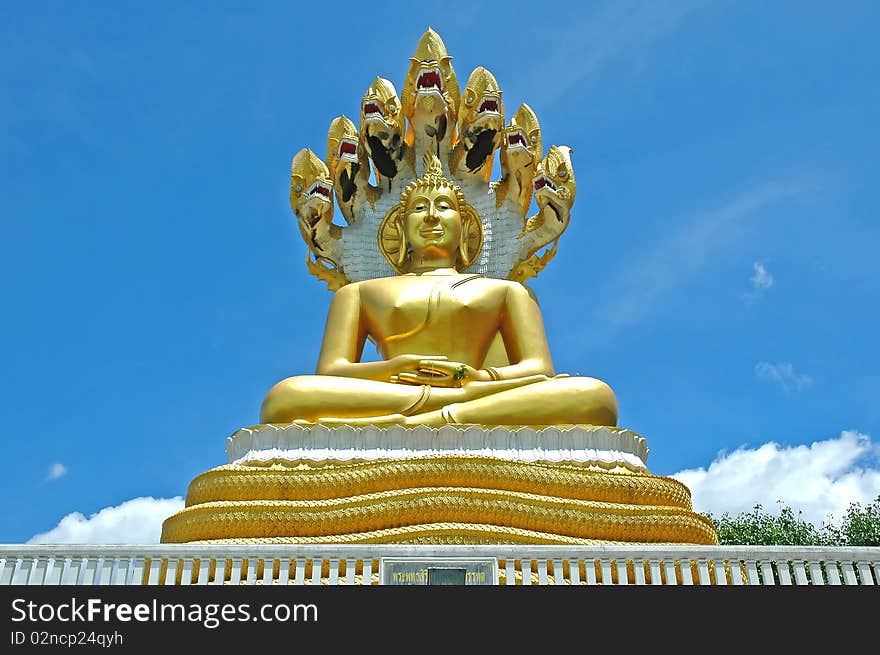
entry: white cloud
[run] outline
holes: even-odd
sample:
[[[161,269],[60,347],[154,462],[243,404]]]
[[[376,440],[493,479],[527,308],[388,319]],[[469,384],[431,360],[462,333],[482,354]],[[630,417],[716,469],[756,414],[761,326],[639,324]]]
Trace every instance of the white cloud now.
[[[68,471],[67,467],[63,463],[57,462],[51,465],[48,471],[46,479],[50,481],[59,479],[65,475]]]
[[[758,290],[769,289],[773,284],[774,280],[773,276],[769,273],[761,262],[753,262],[754,275],[750,279],[753,289],[757,291]]]
[[[764,293],[768,289],[774,284],[774,277],[766,268],[762,262],[753,262],[754,275],[749,280],[752,288],[741,296],[748,305],[759,299]]]
[[[182,497],[167,498],[139,497],[124,502],[117,506],[107,507],[91,515],[87,518],[79,512],[70,513],[61,519],[57,526],[47,532],[35,535],[27,542],[53,544],[66,543],[105,544],[143,544],[158,543],[161,535],[161,527],[164,520],[185,507]]]
[[[788,362],[768,363],[770,362],[759,362],[755,367],[755,373],[758,378],[762,380],[771,382],[778,385],[785,392],[796,391],[800,391],[813,384],[813,379],[809,376],[796,373],[792,364]]]
[[[803,513],[801,517],[817,526],[824,522],[839,521],[852,501],[864,505],[873,501],[880,493],[880,469],[877,465],[880,446],[873,443],[870,436],[854,431],[843,431],[839,437],[804,445],[783,447],[773,441],[754,449],[742,447],[731,453],[721,453],[708,467],[681,471],[672,475],[691,489],[694,509],[699,512],[709,512],[717,516],[726,511],[733,515],[748,511],[760,503],[766,512],[777,511],[779,502]]]

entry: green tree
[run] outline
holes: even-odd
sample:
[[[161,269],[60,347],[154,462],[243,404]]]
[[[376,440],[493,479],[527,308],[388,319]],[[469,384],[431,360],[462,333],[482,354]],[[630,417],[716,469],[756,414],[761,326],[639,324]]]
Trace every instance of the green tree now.
[[[720,543],[724,545],[787,545],[810,546],[880,546],[880,495],[874,501],[863,508],[859,503],[851,503],[839,524],[831,523],[817,526],[803,519],[801,510],[796,513],[787,505],[781,507],[779,514],[770,514],[759,503],[751,511],[732,516],[726,512],[717,517],[710,513],[705,514],[714,524],[718,533]]]
[[[840,530],[842,534],[841,540],[848,546],[880,546],[880,495],[863,509],[859,503],[851,503],[845,516]]]

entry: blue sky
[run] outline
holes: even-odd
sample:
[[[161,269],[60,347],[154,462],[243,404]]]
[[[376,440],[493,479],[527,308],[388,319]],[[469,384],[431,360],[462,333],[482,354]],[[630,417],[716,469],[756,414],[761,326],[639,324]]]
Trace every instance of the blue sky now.
[[[280,378],[313,371],[331,293],[304,269],[305,251],[287,199],[290,159],[302,146],[324,153],[328,124],[338,114],[357,116],[360,97],[377,74],[400,87],[418,38],[429,25],[442,35],[461,83],[478,64],[495,73],[509,113],[526,101],[541,120],[544,144],[571,145],[579,189],[571,223],[554,261],[531,284],[540,299],[557,370],[603,378],[617,391],[621,423],[648,439],[651,472],[687,478],[702,509],[721,511],[782,500],[818,515],[880,494],[880,409],[878,165],[880,161],[877,8],[872,2],[679,2],[593,2],[542,10],[533,3],[411,3],[380,6],[340,2],[301,9],[294,3],[9,3],[0,8],[0,343],[0,416],[7,463],[0,488],[7,501],[0,523],[0,542],[20,542],[50,530],[69,514],[80,525],[104,508],[131,508],[130,499],[155,497],[154,513],[163,518],[194,476],[225,461],[225,438],[239,427],[256,424],[261,397]]]

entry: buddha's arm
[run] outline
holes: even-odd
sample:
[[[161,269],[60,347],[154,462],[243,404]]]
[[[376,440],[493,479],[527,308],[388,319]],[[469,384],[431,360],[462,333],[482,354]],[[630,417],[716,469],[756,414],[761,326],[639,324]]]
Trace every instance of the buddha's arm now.
[[[519,378],[537,374],[552,376],[554,374],[552,361],[545,334],[541,312],[537,302],[525,286],[514,282],[508,288],[500,330],[511,364],[494,369],[502,379]]]

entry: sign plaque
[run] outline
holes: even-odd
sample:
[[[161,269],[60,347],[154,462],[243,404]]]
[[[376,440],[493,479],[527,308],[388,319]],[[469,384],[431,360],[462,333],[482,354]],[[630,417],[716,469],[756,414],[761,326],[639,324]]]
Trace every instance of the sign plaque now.
[[[380,558],[380,583],[384,585],[493,585],[497,584],[497,558],[492,557],[478,558],[432,558],[407,557],[403,558]]]

